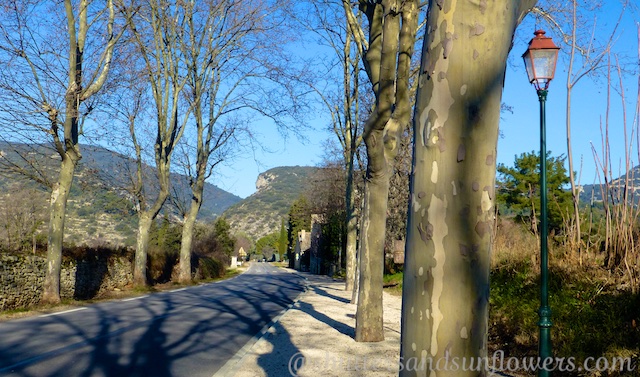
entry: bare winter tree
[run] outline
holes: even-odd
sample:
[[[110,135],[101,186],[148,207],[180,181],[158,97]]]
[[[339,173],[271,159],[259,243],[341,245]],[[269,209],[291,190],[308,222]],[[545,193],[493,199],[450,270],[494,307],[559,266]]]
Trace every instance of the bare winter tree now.
[[[375,106],[365,125],[363,136],[367,152],[367,178],[365,183],[364,200],[359,247],[359,278],[358,307],[356,315],[356,341],[379,341],[384,339],[382,313],[382,280],[384,265],[384,251],[387,204],[393,161],[398,151],[400,133],[411,120],[410,82],[410,69],[418,23],[418,1],[359,1],[358,8],[366,17],[368,28],[368,38],[364,33],[356,15],[351,8],[351,2],[344,0],[343,4],[349,25],[354,35],[354,40],[362,49],[363,63],[375,95]]]
[[[570,247],[572,251],[577,251],[579,261],[582,265],[582,255],[583,247],[581,239],[581,224],[579,206],[580,192],[579,181],[575,175],[575,165],[572,150],[572,134],[571,130],[572,98],[573,90],[582,79],[588,76],[595,76],[606,66],[604,58],[610,53],[615,42],[617,29],[621,19],[629,3],[627,0],[621,2],[621,12],[617,22],[608,36],[598,31],[597,17],[593,15],[605,7],[610,11],[611,7],[599,1],[585,1],[571,0],[570,4],[551,2],[546,2],[545,7],[539,6],[533,8],[532,14],[542,21],[546,22],[554,32],[561,36],[561,41],[568,47],[569,61],[566,86],[567,90],[566,101],[566,117],[565,122],[567,138],[567,152],[568,166],[574,210],[573,226],[570,230]],[[568,30],[564,28],[568,26]]]
[[[283,26],[280,17],[287,2],[272,3],[260,0],[237,2],[199,1],[185,4],[186,31],[188,38],[181,46],[187,65],[187,80],[185,94],[192,112],[190,122],[194,124],[185,135],[183,162],[189,177],[192,194],[189,207],[184,218],[180,259],[180,282],[187,283],[191,281],[191,253],[195,222],[202,203],[205,180],[210,177],[217,164],[232,159],[238,148],[238,138],[248,139],[252,137],[248,124],[256,117],[265,117],[275,122],[278,126],[286,127],[284,119],[296,117],[299,99],[295,85],[281,80],[290,77],[281,65],[288,32]]]
[[[422,54],[418,93],[414,117],[414,149],[403,290],[401,358],[405,361],[438,360],[446,357],[470,360],[486,356],[489,289],[489,269],[493,216],[496,151],[503,85],[507,59],[515,29],[525,15],[535,4],[535,0],[480,2],[443,2],[429,1],[425,39]],[[430,375],[471,376],[485,375],[486,369],[469,368],[452,371],[434,371],[435,366],[427,363],[424,369],[403,369],[400,376]]]
[[[139,201],[138,218],[138,229],[134,268],[134,284],[142,286],[147,284],[147,259],[150,228],[170,193],[170,176],[172,155],[184,131],[191,109],[182,97],[182,91],[188,81],[187,70],[188,65],[183,52],[183,46],[188,43],[187,25],[189,21],[186,10],[190,7],[189,1],[176,4],[161,0],[147,1],[133,2],[129,9],[129,22],[136,48],[143,65],[143,71],[154,106],[155,128],[154,160],[159,187],[158,194],[152,202]],[[131,135],[137,152],[141,149],[137,141],[135,125],[132,125]],[[141,177],[140,169],[137,177]],[[138,162],[139,170],[142,164]]]
[[[345,290],[353,290],[356,277],[357,215],[356,189],[354,184],[357,164],[357,154],[362,141],[362,126],[360,121],[361,95],[367,95],[366,91],[361,90],[360,85],[366,78],[361,77],[362,53],[367,48],[359,43],[366,43],[366,39],[356,38],[354,34],[362,31],[360,27],[361,19],[356,19],[358,29],[354,30],[345,16],[345,11],[342,0],[325,0],[321,1],[310,1],[306,6],[309,12],[295,12],[294,15],[301,25],[317,36],[319,43],[331,49],[333,54],[323,61],[319,70],[322,79],[316,78],[310,85],[331,115],[330,127],[340,143],[346,183],[345,192],[345,221],[347,233],[345,246],[346,260],[346,279]],[[330,84],[321,86],[317,83],[327,80]],[[363,16],[359,12],[357,17]]]
[[[29,142],[51,146],[60,161],[60,166],[53,171],[39,167],[29,157],[19,153],[26,149],[16,148],[16,152],[21,156],[18,160],[5,165],[49,185],[51,190],[48,233],[47,264],[42,301],[46,303],[60,303],[60,270],[66,206],[75,170],[81,156],[78,137],[83,133],[83,122],[94,107],[93,99],[102,88],[109,72],[115,47],[122,32],[117,30],[114,0],[97,1],[85,0],[75,1],[67,0],[54,3],[43,1],[4,1],[0,31],[0,91],[2,105],[4,139],[11,142]]]
[[[3,214],[0,220],[0,247],[6,250],[15,251],[36,251],[36,237],[38,233],[38,228],[45,223],[46,206],[47,202],[45,191],[37,188],[28,187],[29,181],[28,183],[23,180],[18,180],[10,185],[10,189],[4,194],[0,200],[0,210]]]

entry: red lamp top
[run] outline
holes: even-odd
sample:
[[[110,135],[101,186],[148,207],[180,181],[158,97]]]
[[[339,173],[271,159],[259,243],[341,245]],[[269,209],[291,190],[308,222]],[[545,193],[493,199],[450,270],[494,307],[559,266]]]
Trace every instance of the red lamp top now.
[[[533,83],[537,90],[546,90],[550,82],[554,77],[557,60],[558,52],[560,48],[556,46],[550,37],[545,37],[545,31],[541,30],[534,31],[535,36],[529,43],[529,47],[522,56],[524,61],[530,83]]]

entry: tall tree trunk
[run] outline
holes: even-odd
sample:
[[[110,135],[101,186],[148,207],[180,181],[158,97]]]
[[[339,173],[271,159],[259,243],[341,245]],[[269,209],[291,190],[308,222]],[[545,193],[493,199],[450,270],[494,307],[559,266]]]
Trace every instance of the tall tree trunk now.
[[[136,248],[134,270],[134,285],[140,287],[146,286],[148,284],[147,277],[147,259],[150,230],[153,220],[147,210],[139,213],[138,224],[138,232],[136,242]]]
[[[354,159],[352,155],[350,159],[347,163],[346,182],[346,238],[346,278],[345,291],[352,291],[354,288],[356,276],[356,258],[357,236],[357,220],[355,206],[354,169]]]
[[[383,134],[382,130],[369,133],[365,138],[369,163],[367,171],[367,179],[364,192],[365,204],[363,209],[359,267],[359,284],[358,305],[356,315],[356,325],[355,340],[361,342],[375,342],[384,340],[382,299],[384,262],[384,247],[386,224],[386,213],[389,189],[390,167],[390,162],[385,160],[384,145],[381,141]]]
[[[78,141],[80,132],[78,124],[81,104],[99,91],[103,86],[108,74],[112,59],[114,47],[121,35],[113,35],[115,12],[112,0],[108,0],[105,5],[108,16],[106,27],[109,38],[105,46],[100,64],[96,67],[100,73],[92,78],[92,81],[83,82],[83,69],[85,46],[88,31],[92,22],[88,22],[89,4],[82,0],[76,16],[71,0],[64,0],[68,44],[68,83],[64,99],[65,107],[64,112],[65,116],[62,130],[60,130],[59,110],[53,107],[43,98],[42,108],[48,113],[51,126],[49,131],[56,149],[62,160],[57,182],[53,186],[50,202],[50,218],[48,231],[47,262],[42,299],[42,303],[60,303],[60,277],[66,206],[77,164],[81,157]],[[33,69],[35,81],[39,81],[37,72]],[[58,131],[62,131],[62,140]]]
[[[180,272],[179,281],[183,284],[188,284],[192,282],[191,273],[191,260],[193,239],[196,220],[202,203],[204,184],[204,175],[198,177],[198,181],[192,192],[193,196],[189,210],[185,218],[182,231],[180,257]]]
[[[359,104],[359,73],[362,45],[363,41],[353,35],[353,27],[349,27],[349,21],[346,17],[347,31],[343,52],[343,100],[344,104],[343,155],[345,160],[346,188],[345,212],[346,218],[346,278],[345,291],[352,291],[355,285],[356,273],[357,231],[357,219],[356,215],[354,175],[356,154],[361,141],[358,134]],[[355,58],[351,59],[351,39],[355,39],[357,52]],[[347,16],[352,12],[347,8]]]
[[[48,230],[47,259],[46,270],[43,293],[41,300],[44,303],[55,304],[60,302],[60,277],[66,206],[70,191],[76,166],[79,159],[79,154],[71,151],[66,153],[61,164],[58,180],[55,184],[51,194],[50,207],[50,216]]]
[[[400,372],[400,376],[486,376],[486,369],[447,371],[428,362],[445,358],[468,361],[486,356],[489,289],[489,269],[493,215],[496,150],[502,90],[507,58],[516,26],[535,1],[502,0],[491,2],[441,2],[429,1],[425,42],[423,47],[418,94],[414,119],[414,154],[404,271],[401,343],[401,361],[426,361],[425,370],[405,368]],[[532,104],[535,97],[532,89]]]
[[[368,161],[361,234],[359,262],[360,271],[355,340],[362,342],[380,341],[384,339],[383,323],[382,292],[384,265],[384,251],[389,185],[394,159],[398,152],[400,144],[400,132],[409,124],[411,103],[409,96],[409,87],[410,65],[417,27],[417,1],[406,1],[400,5],[393,1],[383,1],[368,16],[370,20],[383,20],[370,29],[370,40],[376,39],[380,49],[373,48],[374,43],[370,43],[370,48],[366,56],[370,69],[369,74],[376,96],[376,107],[365,125],[363,136],[366,145]],[[376,73],[373,67],[377,61]]]
[[[160,176],[161,188],[157,198],[152,207],[146,210],[140,210],[138,214],[138,231],[136,243],[134,270],[134,285],[140,287],[148,286],[147,271],[147,265],[150,230],[152,225],[169,195],[168,177],[168,169],[164,168],[159,168],[158,172]]]

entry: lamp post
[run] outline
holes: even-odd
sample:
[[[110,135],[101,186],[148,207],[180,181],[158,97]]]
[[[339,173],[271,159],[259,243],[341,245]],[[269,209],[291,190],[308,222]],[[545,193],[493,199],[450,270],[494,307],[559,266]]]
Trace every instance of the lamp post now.
[[[554,76],[559,48],[553,42],[551,38],[544,36],[545,32],[541,29],[534,32],[535,37],[529,42],[529,47],[522,56],[524,60],[529,82],[533,84],[537,92],[540,104],[540,206],[541,210],[540,249],[540,267],[541,275],[540,282],[539,335],[539,355],[540,361],[538,373],[538,377],[546,377],[550,375],[549,369],[553,364],[550,358],[552,358],[550,330],[552,325],[551,318],[551,311],[548,300],[548,248],[547,237],[548,233],[546,169],[546,127],[545,120],[546,116],[545,107],[549,84]]]

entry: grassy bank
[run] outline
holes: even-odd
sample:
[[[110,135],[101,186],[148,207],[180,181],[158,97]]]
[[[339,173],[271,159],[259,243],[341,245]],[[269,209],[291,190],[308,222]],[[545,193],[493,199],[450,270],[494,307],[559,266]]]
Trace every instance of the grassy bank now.
[[[620,277],[602,268],[597,255],[590,255],[582,266],[567,262],[564,251],[560,248],[552,248],[550,258],[550,304],[552,311],[552,334],[553,352],[556,357],[574,357],[579,365],[588,357],[598,358],[603,356],[610,360],[616,357],[631,358],[636,370],[632,372],[607,372],[599,374],[574,374],[578,376],[640,376],[640,303],[640,295],[631,293]],[[506,357],[518,357],[537,356],[538,340],[539,274],[535,259],[538,252],[537,240],[534,236],[516,228],[509,228],[505,236],[498,234],[492,256],[489,332],[489,342],[490,354],[497,350],[503,350]],[[394,294],[402,294],[402,272],[385,276],[385,289]],[[572,376],[564,371],[563,376]]]

